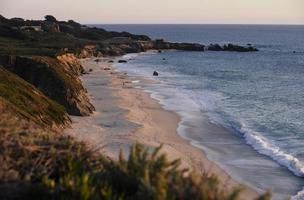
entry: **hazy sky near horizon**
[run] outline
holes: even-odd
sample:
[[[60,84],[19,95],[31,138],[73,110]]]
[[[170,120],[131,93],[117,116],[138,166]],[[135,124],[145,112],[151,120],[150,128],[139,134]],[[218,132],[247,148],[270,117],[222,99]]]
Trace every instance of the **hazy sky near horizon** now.
[[[206,23],[241,24],[304,24],[304,0],[0,0],[0,14],[8,18],[15,17],[22,17],[28,19],[42,19],[44,15],[49,14],[53,15],[59,20],[64,20],[71,19],[83,23],[99,23],[103,24],[122,23],[195,23],[203,24]]]

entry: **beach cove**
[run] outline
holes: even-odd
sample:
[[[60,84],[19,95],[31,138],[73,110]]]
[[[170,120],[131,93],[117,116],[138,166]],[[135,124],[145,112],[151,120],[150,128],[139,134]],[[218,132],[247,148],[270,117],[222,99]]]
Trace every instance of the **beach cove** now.
[[[98,150],[112,159],[117,159],[119,154],[120,149],[127,153],[131,145],[136,142],[143,144],[149,147],[157,147],[162,144],[163,145],[162,152],[167,154],[169,160],[181,159],[182,163],[182,168],[187,168],[194,169],[202,173],[215,174],[219,179],[222,187],[228,190],[238,187],[244,188],[241,196],[245,199],[252,199],[258,195],[256,191],[247,187],[241,186],[238,182],[234,180],[223,170],[214,163],[208,160],[203,151],[191,145],[176,133],[181,118],[175,113],[170,111],[166,111],[156,100],[151,98],[149,93],[135,87],[132,78],[123,73],[117,72],[111,63],[107,63],[109,59],[105,59],[98,63],[94,61],[96,59],[86,59],[81,62],[85,69],[92,72],[82,76],[82,80],[83,84],[88,91],[91,100],[96,109],[92,116],[86,117],[72,117],[73,122],[72,129],[67,129],[66,132],[73,137],[88,144],[93,149]],[[150,80],[141,80],[148,82]]]
[[[0,15],[0,102],[0,124],[0,199],[148,199],[267,200],[304,200],[304,147],[303,120],[304,110],[303,25],[246,24],[164,24],[164,17],[161,24],[117,24],[100,24],[104,21],[85,22],[83,17],[65,21],[49,14],[39,19],[25,19],[23,15],[13,16],[11,11]]]

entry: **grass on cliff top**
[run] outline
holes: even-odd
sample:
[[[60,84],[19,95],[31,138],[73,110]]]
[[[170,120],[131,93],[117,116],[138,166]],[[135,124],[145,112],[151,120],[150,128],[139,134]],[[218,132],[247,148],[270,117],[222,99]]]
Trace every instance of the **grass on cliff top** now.
[[[54,56],[58,51],[59,50],[43,47],[44,46],[38,47],[37,48],[34,42],[29,42],[21,40],[3,37],[0,36],[0,55],[37,55]]]
[[[64,48],[68,48],[71,52],[75,52],[86,44],[90,44],[91,42],[81,39],[76,38],[72,36],[60,33],[37,33],[33,32],[30,39],[22,39],[12,38],[0,36],[0,55],[26,55],[30,56],[34,55],[55,57],[57,55],[61,53]]]
[[[50,126],[54,124],[59,125],[64,124],[68,118],[66,113],[64,107],[53,101],[48,98],[39,91],[33,86],[22,79],[16,75],[8,71],[1,66],[0,67],[0,101],[8,107],[12,108],[20,115],[41,125],[46,126]]]

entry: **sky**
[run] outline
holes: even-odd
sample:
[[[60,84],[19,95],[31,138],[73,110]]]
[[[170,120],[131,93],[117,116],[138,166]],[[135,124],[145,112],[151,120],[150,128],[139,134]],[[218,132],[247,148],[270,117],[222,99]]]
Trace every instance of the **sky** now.
[[[20,17],[27,19],[42,19],[45,15],[50,14],[54,16],[59,20],[65,20],[72,19],[84,24],[145,24],[304,24],[304,0],[0,0],[0,14],[7,18]]]

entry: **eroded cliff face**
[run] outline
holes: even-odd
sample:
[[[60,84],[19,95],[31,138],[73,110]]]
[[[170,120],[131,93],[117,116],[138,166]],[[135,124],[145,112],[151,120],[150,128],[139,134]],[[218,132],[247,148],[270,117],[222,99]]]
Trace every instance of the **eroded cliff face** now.
[[[81,64],[78,58],[72,53],[68,53],[56,57],[57,59],[63,63],[66,68],[66,70],[71,72],[75,74],[73,75],[79,76],[83,74],[85,72],[84,69]]]
[[[94,107],[90,102],[85,89],[82,85],[79,75],[83,72],[83,69],[77,58],[73,55],[69,54],[65,54],[55,58],[40,56],[33,56],[29,57],[21,56],[0,56],[0,63],[12,72],[16,74],[26,81],[30,83],[51,99],[64,106],[68,113],[72,115],[86,116],[94,111]]]

